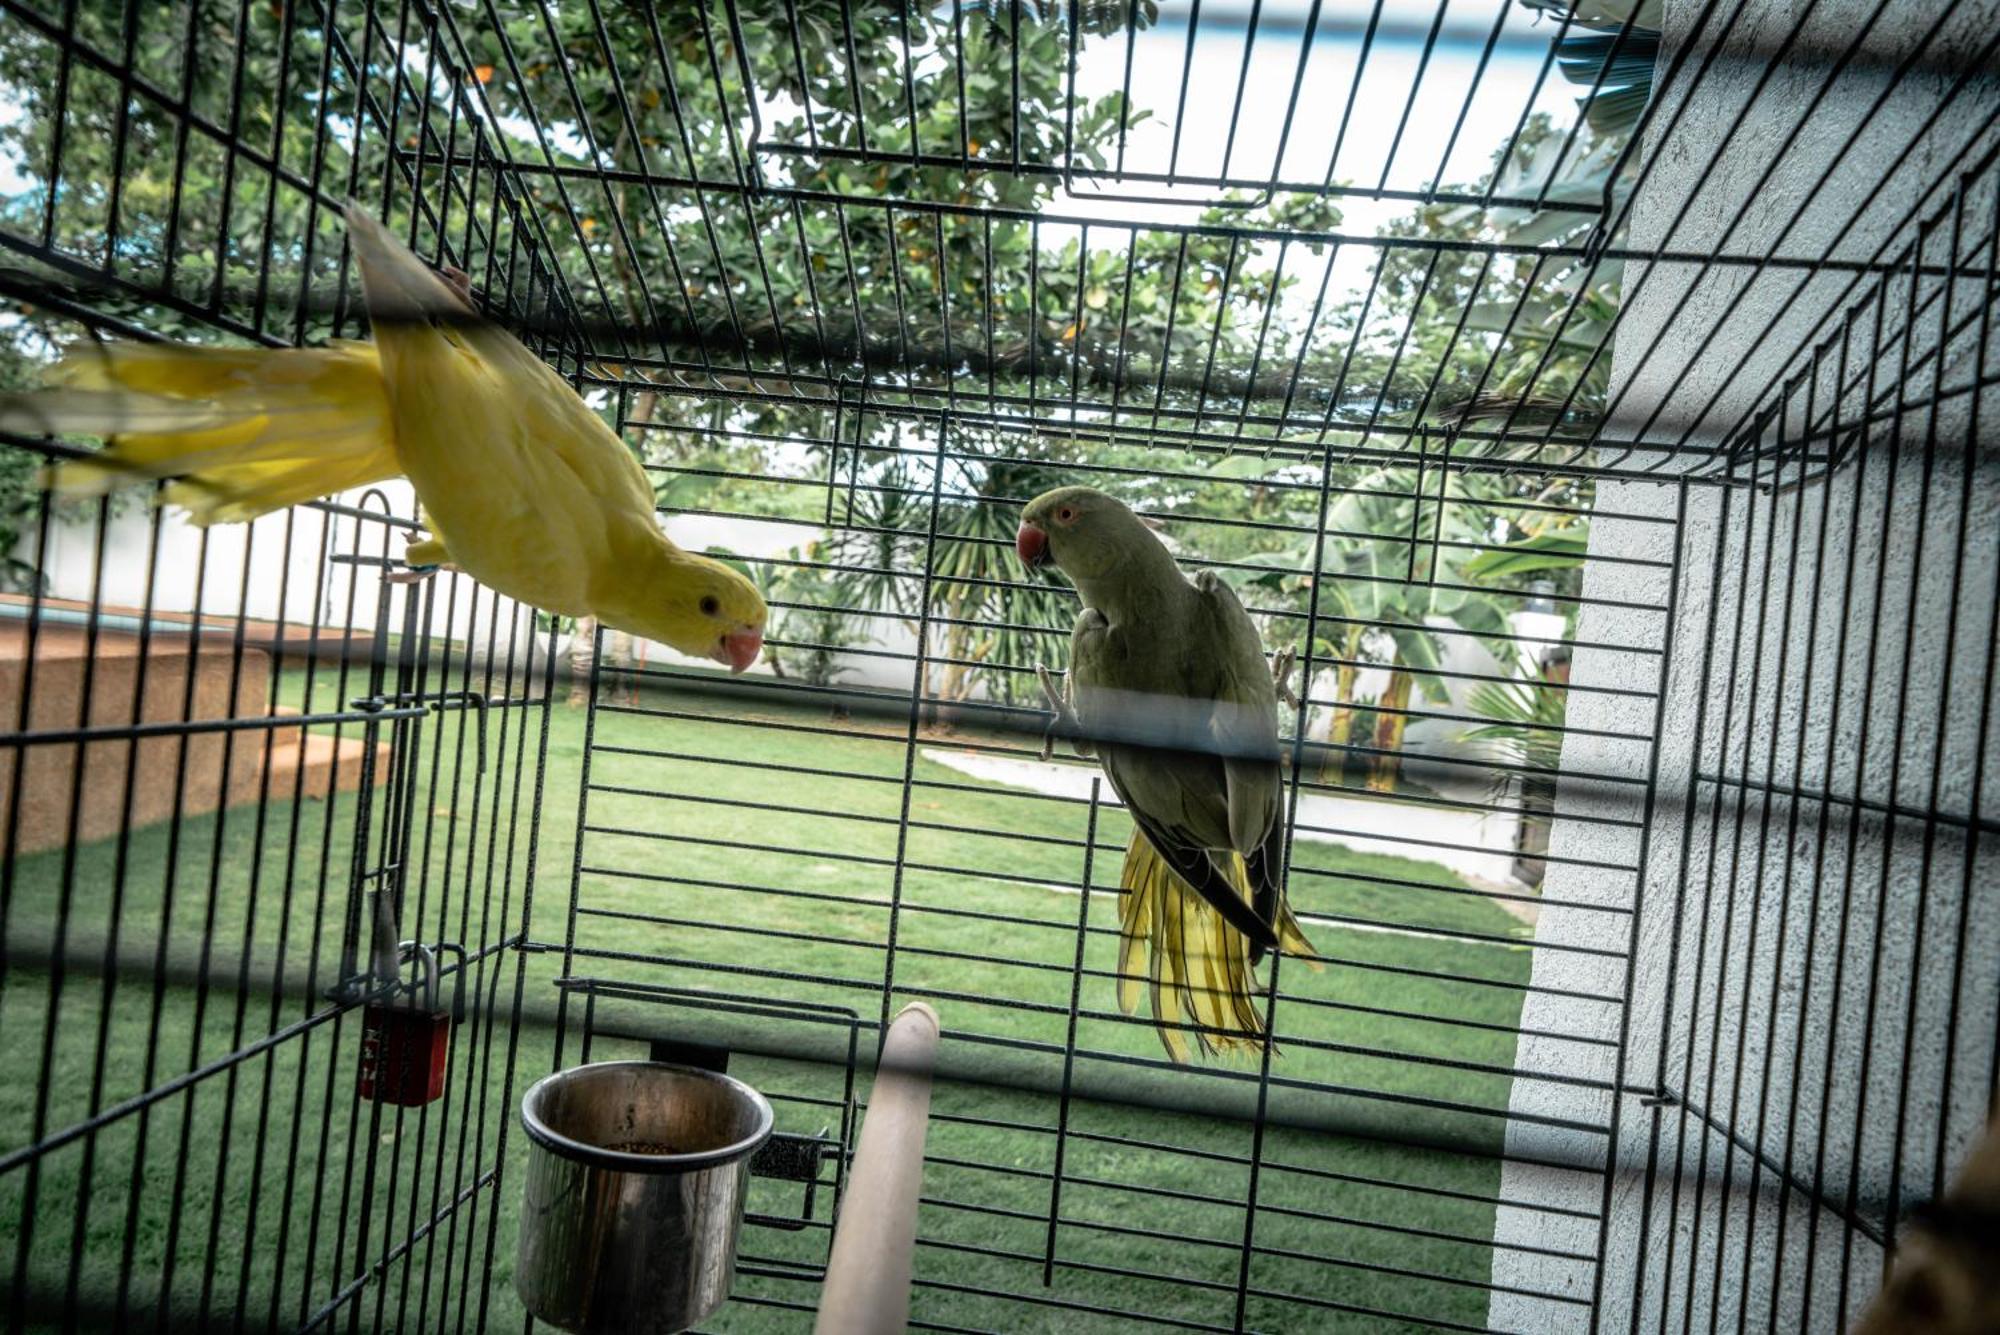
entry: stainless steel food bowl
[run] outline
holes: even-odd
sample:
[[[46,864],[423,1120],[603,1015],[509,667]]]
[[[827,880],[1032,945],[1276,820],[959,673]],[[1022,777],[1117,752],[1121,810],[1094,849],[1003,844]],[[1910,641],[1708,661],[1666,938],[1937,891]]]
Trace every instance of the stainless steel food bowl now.
[[[612,1061],[559,1071],[536,1082],[523,1097],[521,1117],[530,1145],[516,1277],[517,1291],[534,1317],[572,1332],[640,1332],[655,1335],[684,1330],[705,1318],[728,1297],[747,1188],[749,1159],[771,1134],[774,1113],[762,1095],[736,1079],[711,1072],[661,1063]]]

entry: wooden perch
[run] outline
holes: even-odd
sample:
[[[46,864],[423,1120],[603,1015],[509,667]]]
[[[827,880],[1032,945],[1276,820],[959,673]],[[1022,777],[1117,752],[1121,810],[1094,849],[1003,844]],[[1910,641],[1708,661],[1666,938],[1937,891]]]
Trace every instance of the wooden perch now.
[[[918,1198],[922,1180],[932,1072],[940,1029],[939,1018],[929,1006],[919,1002],[906,1006],[890,1024],[837,1222],[814,1335],[877,1335],[902,1330],[907,1323]]]

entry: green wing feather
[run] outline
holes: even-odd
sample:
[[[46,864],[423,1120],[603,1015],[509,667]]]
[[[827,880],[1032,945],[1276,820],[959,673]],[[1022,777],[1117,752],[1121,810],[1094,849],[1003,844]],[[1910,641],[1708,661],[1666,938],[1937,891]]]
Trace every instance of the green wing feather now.
[[[1252,970],[1267,948],[1311,955],[1311,949],[1282,898],[1283,792],[1276,689],[1255,627],[1229,587],[1205,572],[1191,582],[1197,597],[1173,602],[1192,619],[1169,625],[1114,626],[1098,611],[1086,610],[1072,634],[1071,701],[1135,827],[1121,876],[1118,1001],[1123,1012],[1134,1014],[1144,984],[1160,1040],[1174,1062],[1189,1059],[1188,1029],[1203,1053],[1253,1046],[1263,1035]],[[1121,730],[1132,725],[1130,692],[1149,702],[1167,693],[1196,703],[1192,727],[1206,733],[1197,743],[1152,745]],[[1154,648],[1173,659],[1139,657]]]

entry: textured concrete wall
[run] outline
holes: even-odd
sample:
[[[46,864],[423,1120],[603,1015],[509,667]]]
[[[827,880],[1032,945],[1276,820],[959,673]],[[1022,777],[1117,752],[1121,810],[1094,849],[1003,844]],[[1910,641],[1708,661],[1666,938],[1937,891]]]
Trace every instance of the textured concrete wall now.
[[[1843,1216],[1870,1227],[1932,1191],[1982,1124],[1992,1078],[1996,1004],[2000,1004],[2000,738],[1981,722],[1995,707],[1992,664],[2000,564],[2000,339],[1981,320],[1985,282],[1660,262],[1629,265],[1613,382],[1619,388],[1612,433],[1707,447],[1733,440],[1754,410],[1783,402],[1759,433],[1769,483],[1735,490],[1690,484],[1678,544],[1671,527],[1600,516],[1591,551],[1676,558],[1682,568],[1661,712],[1657,800],[1638,878],[1552,864],[1545,895],[1638,912],[1599,1319],[1605,1329],[1834,1330],[1876,1284],[1882,1250]],[[1996,219],[1996,177],[1984,160],[2000,103],[1990,75],[1960,78],[1992,55],[2000,4],[1834,0],[1811,9],[1789,56],[1765,77],[1802,8],[1667,0],[1665,73],[1678,50],[1693,55],[1662,92],[1627,244],[1640,249],[1865,261],[1918,235],[1911,219],[1943,212],[1922,238],[1925,265],[1986,265]],[[1595,1267],[1523,1246],[1596,1254],[1608,1137],[1529,1118],[1608,1125],[1613,1097],[1602,1088],[1517,1082],[1489,1323],[1498,1330],[1588,1330]],[[1617,1007],[1569,995],[1624,991],[1624,968],[1552,949],[1617,915],[1547,907],[1522,1026],[1616,1037]],[[1589,823],[1644,800],[1630,785],[1572,780],[1563,785],[1551,851],[1638,859],[1639,831]],[[1834,414],[1845,427],[1874,412],[1866,432],[1822,432],[1850,450],[1831,473],[1786,463],[1772,478],[1777,443]],[[1610,1048],[1523,1037],[1517,1064],[1610,1082],[1617,1068]],[[1587,608],[1578,638],[1643,646],[1665,619],[1625,606]],[[1639,651],[1579,650],[1577,679],[1605,683],[1652,681],[1658,660]],[[1593,566],[1586,593],[1606,599],[1664,602],[1654,571],[1632,566]],[[1599,487],[1598,507],[1671,518],[1678,487],[1622,481]],[[1646,758],[1572,736],[1565,770],[1628,778],[1646,775]],[[1590,728],[1650,727],[1629,699],[1578,693],[1569,721]],[[1888,819],[1878,807],[1943,812],[1957,820]],[[1663,1084],[1674,1100],[1659,1108],[1640,1095]]]
[[[1542,1331],[1587,1330],[1593,1277],[1595,1252],[1607,1135],[1577,1127],[1608,1127],[1613,1105],[1605,1086],[1614,1078],[1622,1014],[1612,1000],[1625,994],[1626,963],[1622,958],[1566,951],[1562,945],[1621,945],[1629,936],[1637,877],[1596,864],[1640,865],[1647,746],[1579,733],[1566,738],[1562,759],[1567,777],[1559,788],[1531,982],[1535,989],[1524,999],[1515,1066],[1592,1083],[1516,1082],[1509,1106],[1519,1119],[1510,1123],[1496,1226],[1490,1323],[1498,1330]],[[1591,687],[1656,689],[1664,662],[1667,578],[1658,568],[1593,564],[1586,569],[1585,596],[1653,605],[1658,611],[1587,604],[1579,618],[1577,639],[1629,649],[1577,651],[1572,663],[1569,723],[1598,731],[1652,734],[1655,705],[1648,697],[1592,692]],[[1593,520],[1592,548],[1668,562],[1675,554],[1677,488],[1648,483],[1600,486],[1598,508],[1632,517]],[[1663,749],[1664,764],[1684,750],[1692,728],[1677,726]]]

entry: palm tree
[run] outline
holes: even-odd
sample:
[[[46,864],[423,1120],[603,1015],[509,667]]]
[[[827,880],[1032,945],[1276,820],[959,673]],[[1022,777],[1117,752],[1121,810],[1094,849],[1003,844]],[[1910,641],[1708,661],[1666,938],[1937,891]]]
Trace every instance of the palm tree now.
[[[1333,666],[1333,704],[1327,717],[1325,739],[1333,751],[1324,768],[1339,782],[1359,782],[1376,791],[1393,791],[1400,776],[1400,757],[1415,698],[1437,706],[1448,702],[1442,644],[1431,618],[1441,617],[1477,634],[1500,634],[1513,593],[1467,592],[1450,573],[1460,564],[1449,547],[1430,545],[1433,534],[1442,542],[1483,542],[1496,525],[1486,507],[1503,502],[1492,483],[1476,475],[1448,475],[1444,495],[1455,503],[1439,515],[1435,495],[1426,495],[1418,515],[1417,470],[1394,465],[1355,476],[1329,513],[1316,587],[1318,624],[1312,655]],[[1280,550],[1255,559],[1272,570],[1252,581],[1303,602],[1312,562],[1313,535],[1302,533]],[[1362,674],[1375,666],[1388,670],[1388,684],[1379,696],[1365,701],[1358,694]]]
[[[1056,577],[1024,574],[1014,556],[1014,537],[1020,505],[1042,491],[1070,480],[1054,447],[1048,462],[1022,462],[1017,441],[987,445],[962,433],[955,435],[952,455],[944,459],[933,530],[930,487],[900,455],[865,471],[839,503],[836,521],[814,547],[818,558],[842,570],[838,588],[850,608],[894,614],[913,630],[927,613],[933,628],[927,651],[925,694],[938,702],[958,703],[983,693],[1008,704],[1039,699],[1031,670],[1037,663],[1055,667],[1067,644],[1063,636],[1074,618],[1074,599]],[[928,608],[922,600],[927,553],[930,570]]]

